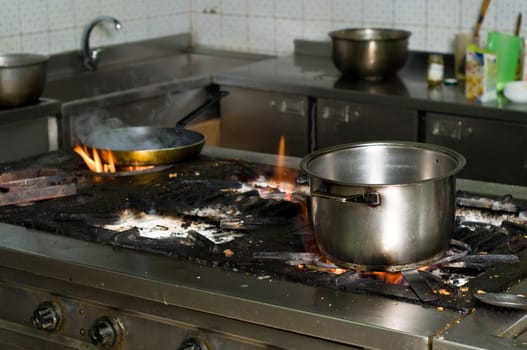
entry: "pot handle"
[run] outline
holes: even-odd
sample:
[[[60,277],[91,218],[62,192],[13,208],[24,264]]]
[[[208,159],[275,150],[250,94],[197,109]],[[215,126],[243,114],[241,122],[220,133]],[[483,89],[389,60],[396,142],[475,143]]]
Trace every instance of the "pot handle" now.
[[[369,206],[374,207],[381,205],[381,196],[379,192],[373,191],[368,191],[363,194],[344,196],[319,192],[315,191],[310,193],[314,197],[318,197],[320,198],[336,200],[345,203],[349,202],[358,203],[363,203]]]

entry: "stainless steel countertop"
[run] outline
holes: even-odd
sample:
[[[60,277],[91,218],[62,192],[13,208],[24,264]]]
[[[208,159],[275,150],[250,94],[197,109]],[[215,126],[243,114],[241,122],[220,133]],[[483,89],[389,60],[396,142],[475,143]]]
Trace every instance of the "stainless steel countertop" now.
[[[372,348],[428,349],[428,340],[446,325],[460,319],[460,315],[451,311],[443,311],[373,296],[358,295],[282,281],[267,279],[261,280],[254,276],[177,261],[172,259],[125,250],[117,250],[109,247],[0,223],[0,265],[80,285],[88,286],[161,303],[195,310],[329,340]]]
[[[283,281],[268,279],[173,260],[169,258],[145,254],[134,251],[123,250],[6,224],[0,224],[0,265],[11,269],[24,271],[40,276],[156,302],[190,309],[237,320],[369,349],[429,349],[433,342],[433,350],[514,349],[525,344],[523,337],[517,339],[500,337],[498,333],[523,320],[526,313],[519,311],[499,311],[483,307],[474,311],[466,317],[453,311],[425,307],[375,296],[359,295]]]
[[[50,116],[59,116],[61,112],[61,103],[57,100],[46,98],[41,98],[37,103],[30,105],[6,109],[0,109],[0,125],[15,123],[20,121],[40,118]]]
[[[345,100],[351,102],[380,105],[465,116],[471,116],[479,118],[523,123],[527,123],[527,105],[511,103],[501,95],[497,100],[484,103],[467,100],[464,95],[464,84],[453,86],[442,86],[438,89],[429,90],[426,80],[426,66],[414,61],[410,62],[394,77],[379,81],[366,81],[343,77],[335,67],[328,54],[307,54],[305,50],[289,56],[271,58],[239,67],[218,72],[213,75],[213,82],[220,85],[226,85],[325,98]],[[327,43],[311,43],[311,53],[319,47],[322,51],[327,50]]]

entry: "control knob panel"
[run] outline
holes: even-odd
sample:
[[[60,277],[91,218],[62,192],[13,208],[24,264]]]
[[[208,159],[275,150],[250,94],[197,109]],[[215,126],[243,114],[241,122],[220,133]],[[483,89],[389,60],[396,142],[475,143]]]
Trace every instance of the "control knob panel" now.
[[[118,321],[107,317],[101,317],[96,319],[93,325],[88,329],[88,335],[91,341],[94,345],[106,348],[111,348],[119,342],[122,334],[121,327]]]
[[[178,350],[211,350],[207,344],[205,342],[198,338],[192,337],[194,338],[189,338],[184,341],[180,346]]]
[[[58,304],[50,301],[46,301],[38,305],[36,309],[33,313],[31,320],[34,327],[38,329],[48,331],[50,332],[59,330],[63,319],[61,310]]]

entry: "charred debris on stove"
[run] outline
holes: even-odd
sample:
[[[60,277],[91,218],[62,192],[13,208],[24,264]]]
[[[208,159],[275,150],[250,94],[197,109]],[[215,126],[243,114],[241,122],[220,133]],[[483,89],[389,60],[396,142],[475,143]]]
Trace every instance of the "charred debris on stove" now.
[[[336,266],[317,267],[308,274],[294,267],[316,265],[317,254],[285,252],[256,252],[255,258],[265,261],[275,261],[290,266],[288,278],[301,282],[361,294],[374,294],[417,303],[424,303],[429,306],[467,312],[476,305],[472,295],[477,291],[502,291],[527,276],[527,254],[526,249],[527,239],[527,202],[507,196],[503,197],[481,196],[473,193],[457,192],[456,228],[451,240],[463,249],[454,253],[451,258],[447,257],[423,269],[402,271],[402,283],[390,284],[359,271],[347,270],[335,272]]]
[[[271,178],[274,170],[272,166],[248,163],[230,159],[214,159],[201,155],[198,159],[178,164],[158,172],[138,173],[133,176],[99,175],[88,172],[78,157],[57,152],[7,166],[0,170],[4,173],[26,169],[50,168],[75,177],[76,194],[50,200],[35,201],[29,205],[5,205],[0,212],[0,221],[24,226],[88,241],[166,256],[181,260],[248,273],[267,279],[284,279],[305,284],[361,294],[373,294],[433,307],[444,308],[466,312],[476,304],[472,295],[476,290],[501,291],[527,275],[526,239],[527,235],[527,203],[508,196],[502,198],[481,196],[473,193],[457,192],[456,228],[452,238],[461,244],[454,248],[456,259],[444,261],[433,269],[404,271],[402,284],[389,284],[352,270],[332,271],[338,267],[314,261],[317,255],[308,249],[314,243],[307,213],[308,209],[300,192],[293,200],[283,200],[278,196],[263,196],[258,188],[246,185],[262,176]],[[123,226],[121,231],[107,228],[123,224],[124,220],[140,215],[179,216],[181,228],[187,230],[186,235],[170,234],[162,239],[141,235],[140,228]],[[195,225],[216,230],[208,237],[194,229]],[[154,228],[162,231],[169,228],[163,223]],[[240,235],[231,240],[229,235]]]
[[[245,260],[251,260],[248,247],[261,244],[270,236],[278,244],[286,240],[291,249],[302,249],[301,242],[285,234],[291,231],[300,210],[299,203],[273,198],[263,199],[257,190],[249,190],[241,185],[263,176],[270,177],[274,170],[272,166],[251,164],[234,159],[220,160],[201,156],[195,161],[180,163],[159,172],[139,173],[133,176],[103,175],[88,172],[77,156],[68,157],[59,152],[55,154],[55,167],[66,173],[75,174],[78,184],[78,193],[74,196],[65,197],[55,201],[39,201],[27,206],[5,206],[0,213],[0,221],[16,224],[85,240],[164,255],[191,261],[197,261],[211,265],[229,265],[231,260],[223,252],[226,248],[231,250],[242,266]],[[137,228],[132,228],[116,231],[105,228],[123,222],[123,215],[132,216],[138,213],[155,214],[163,216],[179,216],[183,227],[198,225],[215,228],[219,233],[215,236],[220,242],[225,231],[242,233],[246,236],[229,244],[216,244],[198,232],[190,230],[184,237],[172,235],[162,240],[142,236]],[[15,164],[20,168],[38,167],[52,162],[53,157],[47,154],[44,159],[36,158],[25,163]]]

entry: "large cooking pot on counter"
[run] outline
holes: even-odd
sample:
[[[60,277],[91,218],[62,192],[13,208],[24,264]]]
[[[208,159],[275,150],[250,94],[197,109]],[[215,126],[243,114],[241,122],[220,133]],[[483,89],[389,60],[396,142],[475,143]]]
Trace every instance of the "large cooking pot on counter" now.
[[[370,80],[377,80],[395,74],[400,68],[404,66],[408,56],[408,43],[411,32],[403,30],[384,28],[348,28],[330,32],[329,35],[332,40],[332,58],[335,65],[343,74]]]
[[[371,142],[340,145],[319,150],[305,157],[301,163],[301,169],[310,176],[311,201],[315,240],[321,252],[339,266],[364,270],[376,270],[397,271],[422,266],[441,257],[448,248],[455,221],[455,176],[465,165],[465,158],[453,150],[430,144],[402,142]]]

